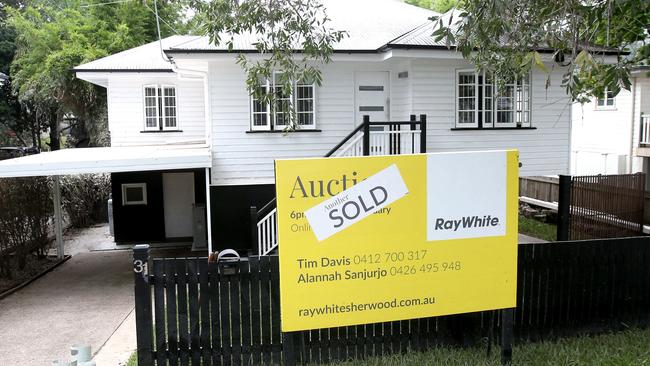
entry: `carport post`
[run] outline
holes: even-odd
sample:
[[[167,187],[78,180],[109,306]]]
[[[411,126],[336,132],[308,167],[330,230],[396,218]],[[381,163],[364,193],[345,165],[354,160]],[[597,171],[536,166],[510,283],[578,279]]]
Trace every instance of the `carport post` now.
[[[55,233],[57,249],[57,257],[62,260],[64,256],[64,247],[62,231],[62,222],[61,201],[60,178],[57,174],[53,178],[53,188],[54,190],[53,195],[54,215]]]

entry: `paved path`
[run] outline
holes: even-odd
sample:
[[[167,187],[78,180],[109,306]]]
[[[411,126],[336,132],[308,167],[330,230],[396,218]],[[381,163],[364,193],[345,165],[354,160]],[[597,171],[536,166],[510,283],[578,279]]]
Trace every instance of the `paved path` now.
[[[132,353],[134,353],[137,347],[136,330],[135,311],[132,311],[129,315],[98,352],[93,359],[98,366],[122,366],[127,364]]]
[[[69,347],[74,344],[91,344],[94,354],[104,344],[118,327],[130,314],[134,306],[133,295],[133,280],[130,251],[112,251],[83,253],[78,254],[54,270],[23,289],[0,301],[0,365],[46,366],[56,359],[69,360]]]

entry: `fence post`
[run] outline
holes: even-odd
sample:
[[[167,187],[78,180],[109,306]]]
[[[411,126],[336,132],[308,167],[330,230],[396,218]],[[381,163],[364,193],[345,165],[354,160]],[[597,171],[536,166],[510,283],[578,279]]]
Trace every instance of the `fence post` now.
[[[570,239],[570,213],[571,195],[572,177],[568,175],[559,175],[559,187],[557,229],[557,241],[566,241]]]
[[[296,344],[295,340],[297,333],[295,332],[282,332],[282,341],[283,363],[284,366],[294,366],[297,364],[296,351]]]
[[[638,188],[639,188],[641,199],[639,205],[640,203],[640,208],[639,217],[637,218],[639,223],[640,223],[639,228],[639,235],[642,236],[643,234],[643,230],[645,214],[645,190],[646,182],[647,176],[646,178],[646,173],[636,173],[641,175],[641,181]]]
[[[506,309],[502,309],[501,314],[502,319],[501,328],[501,365],[510,365],[512,361],[512,348],[514,328],[514,308],[508,308]]]
[[[257,226],[258,220],[257,207],[255,206],[251,206],[250,209],[250,217],[251,241],[251,245],[252,247],[257,246],[258,250],[258,255],[262,255],[261,254],[258,241],[257,232]]]
[[[426,114],[421,114],[420,117],[420,130],[421,128],[420,137],[420,151],[421,153],[425,153],[427,152],[426,143],[426,137],[427,131],[426,124]]]
[[[363,118],[363,156],[369,156],[370,154],[370,116],[368,115],[364,115]]]
[[[416,116],[412,114],[410,115],[410,119],[411,125],[410,123],[411,137],[411,153],[416,153],[415,148],[415,139],[414,132],[416,129],[416,122],[417,124]]]
[[[135,245],[133,252],[133,262],[134,278],[136,326],[137,348],[137,357],[139,365],[153,365],[152,355],[153,341],[152,337],[153,331],[151,304],[151,293],[148,274],[149,245]]]

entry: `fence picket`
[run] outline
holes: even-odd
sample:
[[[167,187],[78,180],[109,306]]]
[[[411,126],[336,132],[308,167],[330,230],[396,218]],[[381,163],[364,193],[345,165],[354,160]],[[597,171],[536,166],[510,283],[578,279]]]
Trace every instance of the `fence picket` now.
[[[270,288],[270,256],[265,256],[260,258],[260,287],[262,323],[261,329],[262,333],[261,346],[262,344],[262,357],[263,363],[267,365],[271,364],[271,355],[272,351],[271,336],[271,302],[270,295],[271,297]]]
[[[280,302],[279,275],[279,261],[278,256],[269,257],[270,261],[271,297],[271,332],[272,358],[274,365],[279,365],[281,360],[281,343],[282,337],[280,321],[281,321]]]
[[[262,327],[261,323],[260,298],[260,257],[250,257],[249,261],[251,276],[251,337],[251,341],[252,365],[259,365],[262,363],[261,354],[262,353],[261,346],[261,331]]]
[[[176,290],[176,276],[175,259],[166,259],[164,261],[166,280],[166,289],[167,320],[169,347],[170,354],[169,357],[169,362],[170,366],[174,366],[178,365],[179,351],[178,333],[177,329],[178,319],[178,314],[176,308],[177,301]]]
[[[221,339],[222,361],[222,365],[227,366],[232,365],[232,353],[231,324],[230,294],[229,289],[230,285],[229,280],[229,276],[225,274],[224,268],[217,264],[216,268],[219,272],[219,290],[220,312],[220,327]]]
[[[234,265],[232,269],[236,269],[233,274],[228,274],[230,306],[230,313],[231,325],[230,330],[231,334],[232,356],[232,365],[238,366],[241,365],[241,331],[240,327],[241,321],[241,310],[240,306],[241,302],[240,291],[239,271],[242,267],[241,262]]]
[[[240,269],[239,271],[241,280],[240,281],[241,307],[241,349],[242,365],[249,365],[253,364],[251,346],[251,337],[252,333],[251,326],[251,295],[250,293],[251,277],[250,261],[244,261],[240,263]]]
[[[187,263],[187,258],[174,260],[177,277],[177,292],[178,306],[177,304],[178,320],[179,348],[180,362],[181,366],[186,366],[190,364],[190,341],[189,320],[188,307],[189,309],[187,278],[187,271],[186,267]]]
[[[199,312],[198,279],[198,258],[188,258],[186,261],[188,293],[189,315],[189,332],[188,337],[190,342],[192,366],[200,364],[201,355],[200,352],[200,339]]]
[[[219,273],[217,269],[217,265],[214,261],[208,264],[208,269],[209,273],[208,276],[209,282],[208,284],[210,300],[210,319],[211,329],[210,333],[211,339],[211,360],[213,366],[217,366],[222,365],[221,354],[222,354],[221,333],[221,329],[219,293]]]
[[[198,273],[199,279],[199,288],[200,328],[200,339],[201,359],[204,365],[211,365],[212,363],[210,356],[211,347],[210,342],[210,295],[208,281],[209,281],[208,274],[208,261],[204,258],[197,258]]]
[[[164,276],[164,264],[163,260],[154,260],[153,264],[154,284],[154,317],[156,353],[156,363],[159,365],[164,365],[168,357],[166,349],[166,324],[164,310],[165,312],[165,283],[166,279]]]

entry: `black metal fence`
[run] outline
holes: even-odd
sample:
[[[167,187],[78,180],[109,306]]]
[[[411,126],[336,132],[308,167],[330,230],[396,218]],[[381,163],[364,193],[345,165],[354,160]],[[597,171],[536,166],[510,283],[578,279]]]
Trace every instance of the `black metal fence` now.
[[[642,235],[644,216],[645,174],[638,174],[578,176],[560,176],[558,219],[558,240],[579,240],[624,237]]]
[[[287,344],[280,329],[278,257],[252,257],[235,264],[208,263],[205,258],[159,259],[152,260],[152,272],[148,273],[145,265],[148,261],[147,249],[139,248],[134,253],[138,355],[140,365],[205,365],[280,364]],[[650,317],[650,238],[635,237],[631,238],[519,245],[517,305],[514,317],[515,336],[518,341],[546,339],[561,336],[617,329],[626,326],[647,326]],[[500,325],[494,311],[298,332],[291,339],[291,350],[300,363],[351,359],[405,352],[410,349],[423,350],[441,344],[470,344],[496,333]]]

